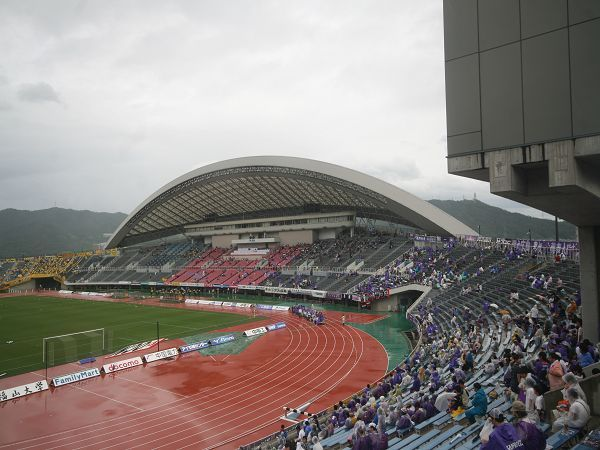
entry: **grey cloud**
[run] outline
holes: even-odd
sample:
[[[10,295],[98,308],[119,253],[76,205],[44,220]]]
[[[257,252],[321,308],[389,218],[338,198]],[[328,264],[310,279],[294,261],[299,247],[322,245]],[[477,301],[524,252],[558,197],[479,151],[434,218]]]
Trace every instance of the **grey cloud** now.
[[[0,125],[0,153],[14,170],[0,180],[0,209],[24,205],[33,209],[51,206],[53,202],[74,208],[127,212],[165,183],[197,166],[222,159],[259,154],[279,154],[324,160],[375,175],[424,198],[460,196],[462,192],[484,194],[490,188],[473,180],[448,175],[446,165],[442,2],[415,2],[411,0],[274,2],[270,1],[234,2],[169,1],[85,2],[78,0],[21,0],[0,3],[0,40],[3,52],[0,70],[0,109],[4,108]],[[19,101],[56,104],[68,99],[69,108],[18,107],[12,102],[16,90]],[[41,194],[37,182],[45,185]]]
[[[23,101],[35,103],[50,102],[62,103],[56,91],[50,84],[43,82],[39,82],[37,83],[29,83],[21,84],[18,90],[18,98]]]

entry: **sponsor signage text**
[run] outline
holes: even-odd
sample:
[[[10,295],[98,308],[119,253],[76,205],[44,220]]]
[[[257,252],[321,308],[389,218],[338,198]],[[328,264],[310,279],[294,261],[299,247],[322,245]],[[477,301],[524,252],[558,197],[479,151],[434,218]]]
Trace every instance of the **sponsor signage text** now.
[[[0,390],[0,402],[11,400],[31,394],[36,392],[40,392],[46,390],[49,388],[46,380],[42,380],[36,382],[2,390]]]
[[[111,373],[130,368],[142,365],[144,364],[140,356],[128,359],[114,362],[109,364],[105,364],[102,368],[105,373]]]
[[[267,329],[264,327],[260,327],[253,329],[244,331],[244,333],[243,334],[248,337],[254,336],[262,334],[267,333]]]
[[[76,382],[95,377],[100,376],[100,372],[98,368],[90,369],[53,378],[52,384],[56,387]]]
[[[183,346],[179,347],[179,351],[182,353],[186,353],[199,350],[210,346],[210,342],[208,341],[201,341],[199,342],[198,342]]]
[[[152,362],[163,359],[176,356],[178,355],[178,349],[174,347],[156,352],[144,355],[144,359],[146,363]]]

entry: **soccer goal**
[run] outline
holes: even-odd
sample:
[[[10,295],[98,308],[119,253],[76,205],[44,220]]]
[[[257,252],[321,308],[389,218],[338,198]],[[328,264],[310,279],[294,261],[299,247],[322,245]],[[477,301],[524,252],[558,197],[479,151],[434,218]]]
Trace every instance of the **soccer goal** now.
[[[43,362],[51,366],[69,362],[75,361],[89,357],[96,356],[106,353],[107,345],[105,331],[104,327],[96,329],[60,335],[56,336],[44,337],[42,342]]]

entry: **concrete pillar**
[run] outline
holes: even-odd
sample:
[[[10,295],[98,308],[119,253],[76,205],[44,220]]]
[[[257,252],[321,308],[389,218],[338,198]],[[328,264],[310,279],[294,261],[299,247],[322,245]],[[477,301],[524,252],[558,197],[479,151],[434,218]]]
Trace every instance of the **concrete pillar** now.
[[[522,194],[526,194],[527,188],[526,178],[519,172],[515,166],[523,162],[523,153],[520,149],[512,149],[489,152],[489,168],[490,192],[498,194],[512,192]]]
[[[584,333],[584,337],[595,343],[600,341],[600,230],[600,226],[590,226],[588,227],[578,227],[579,242],[580,250],[580,274],[582,305],[582,313]]]

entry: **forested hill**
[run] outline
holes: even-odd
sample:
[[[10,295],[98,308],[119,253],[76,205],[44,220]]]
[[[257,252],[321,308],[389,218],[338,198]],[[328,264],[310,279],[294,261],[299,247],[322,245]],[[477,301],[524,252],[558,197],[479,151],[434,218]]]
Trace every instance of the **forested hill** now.
[[[481,234],[490,237],[517,238],[528,239],[527,231],[531,230],[532,240],[555,240],[555,225],[554,220],[536,218],[522,214],[510,212],[500,208],[492,206],[477,200],[463,200],[459,201],[447,200],[430,200],[429,202],[461,221],[476,231],[481,227]],[[561,240],[576,240],[576,228],[570,223],[559,221],[559,236]]]
[[[51,208],[42,210],[30,211],[25,210],[7,209],[0,211],[0,258],[46,255],[68,252],[94,249],[96,244],[106,241],[105,233],[113,233],[127,215],[120,213],[109,213],[75,210],[59,208]]]

